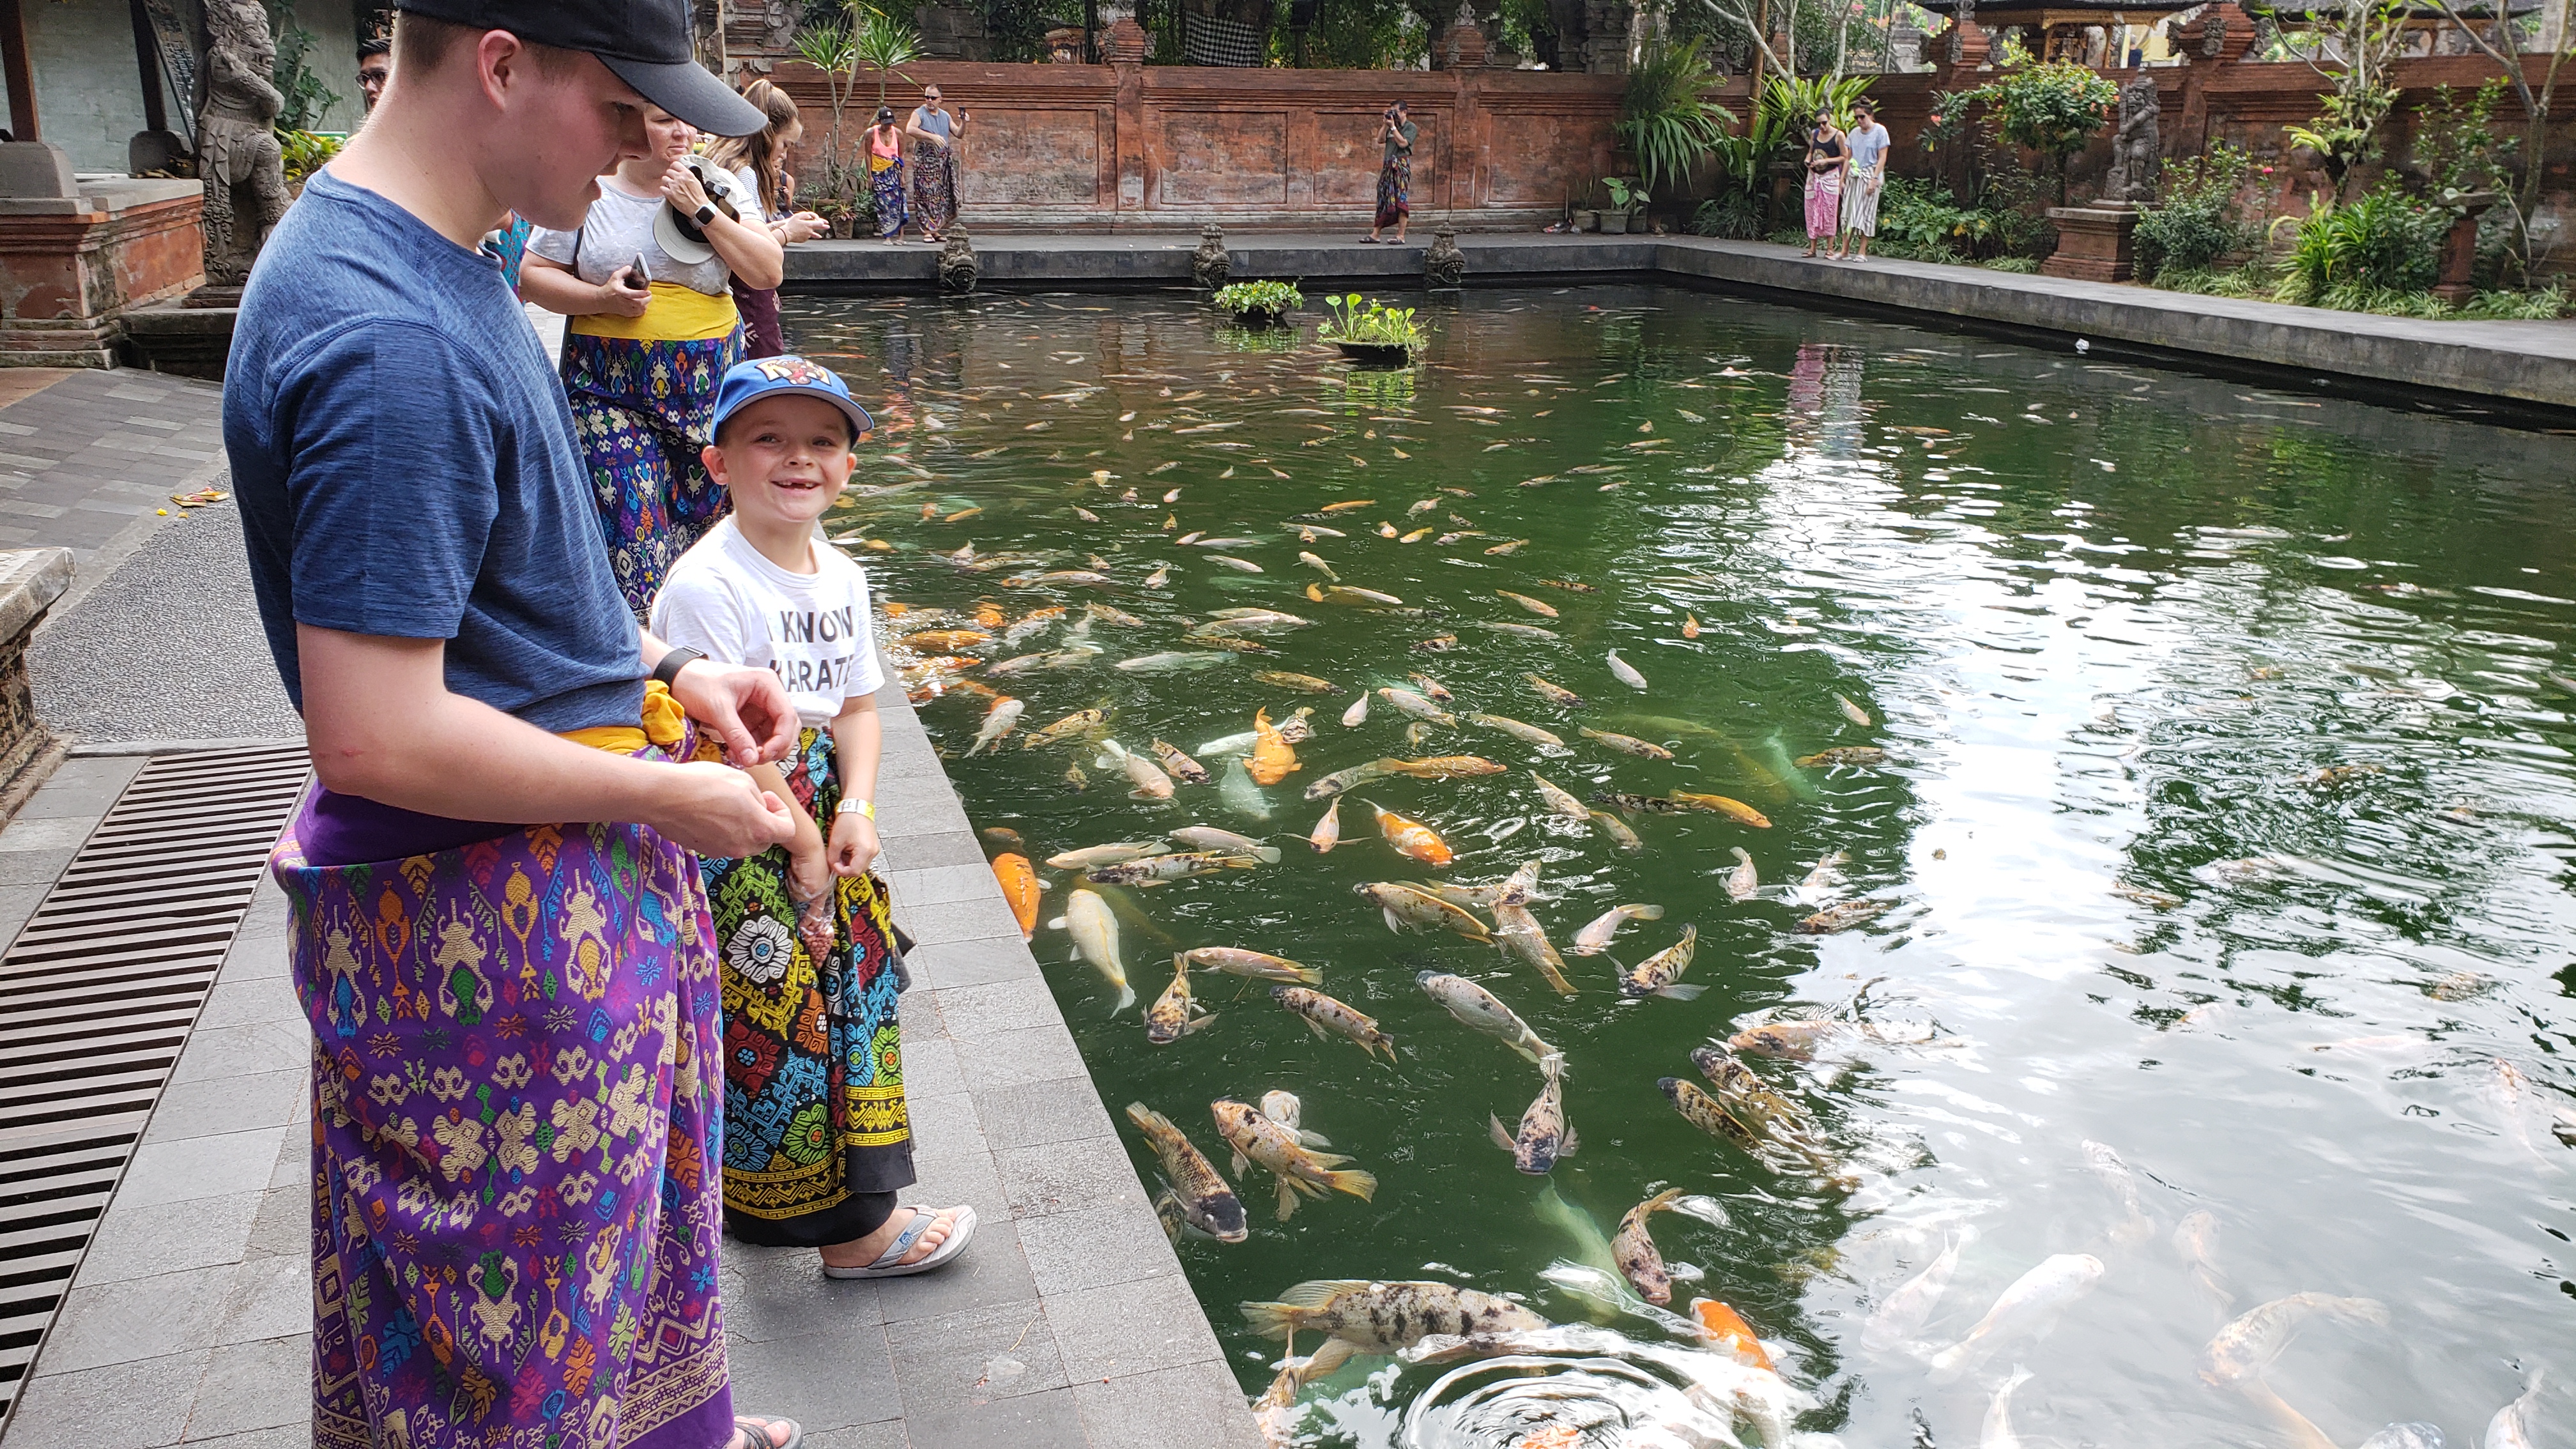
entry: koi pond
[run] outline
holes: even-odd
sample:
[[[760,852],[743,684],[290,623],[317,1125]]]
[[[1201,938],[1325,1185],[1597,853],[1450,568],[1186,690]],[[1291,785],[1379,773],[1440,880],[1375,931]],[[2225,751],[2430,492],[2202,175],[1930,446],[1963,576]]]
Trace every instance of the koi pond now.
[[[1034,946],[1107,1103],[1159,1112],[1200,1157],[1119,1122],[1148,1187],[1168,1180],[1180,1256],[1274,1442],[1358,1446],[2565,1444],[2576,1380],[2576,725],[2576,439],[2327,398],[2287,375],[2272,388],[1674,288],[1484,290],[1423,305],[1429,346],[1411,370],[1356,371],[1299,325],[1247,333],[1182,294],[792,301],[789,326],[878,413],[882,427],[831,529],[871,569],[887,637],[976,824],[1044,882]]]

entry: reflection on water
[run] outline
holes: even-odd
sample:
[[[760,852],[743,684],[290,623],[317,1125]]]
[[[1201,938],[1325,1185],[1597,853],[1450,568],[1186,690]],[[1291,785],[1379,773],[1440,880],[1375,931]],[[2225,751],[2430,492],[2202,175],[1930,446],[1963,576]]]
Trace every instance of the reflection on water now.
[[[1089,747],[1010,748],[950,763],[972,814],[1048,854],[1202,823],[1266,836],[1280,863],[1109,895],[1136,990],[1150,1004],[1179,949],[1237,945],[1303,961],[1397,1042],[1392,1066],[1211,971],[1190,978],[1216,1022],[1160,1047],[1058,930],[1035,945],[1104,1096],[1152,1103],[1227,1169],[1206,1104],[1292,1090],[1312,1128],[1380,1179],[1372,1202],[1336,1194],[1277,1222],[1265,1169],[1228,1174],[1252,1211],[1250,1240],[1180,1246],[1248,1395],[1267,1387],[1279,1352],[1234,1310],[1310,1279],[1416,1279],[1517,1296],[1567,1336],[1421,1363],[1364,1355],[1307,1385],[1301,1432],[1314,1443],[1528,1446],[1748,1442],[2351,1445],[2427,1423],[2465,1445],[2519,1397],[2531,1443],[2564,1443],[2576,1337],[2572,850],[2576,441],[1659,288],[1472,294],[1436,317],[1431,367],[1356,375],[1312,346],[1227,332],[1180,298],[797,303],[801,334],[897,421],[835,530],[891,545],[869,558],[882,595],[923,609],[1070,610],[989,659],[1062,650],[1069,662],[995,680],[1039,724],[1097,705],[1122,744],[1210,745],[1312,706],[1298,771],[1259,791],[1220,755],[1221,782],[1139,801]],[[1541,861],[1533,914],[1556,947],[1621,903],[1665,907],[1565,966],[1579,993],[1560,999],[1521,961],[1446,930],[1393,935],[1354,887],[1384,881],[1488,882]],[[1535,1182],[1487,1140],[1538,1095],[1539,1073],[1416,988],[1423,969],[1471,975],[1567,1057],[1563,1111],[1581,1146]],[[1749,1152],[1677,1114],[1657,1081],[1704,1082],[1691,1050],[1724,1040],[1804,1135]],[[1341,845],[1316,855],[1308,782],[1370,759],[1486,755],[1506,774],[1371,781],[1343,803]],[[1415,676],[1566,742],[1415,724],[1380,696],[1365,723],[1340,723],[1356,692]],[[1668,1186],[1718,1208],[1648,1219],[1675,1281],[1670,1309],[1637,1298],[1606,1249],[1623,1213]],[[1312,619],[1202,670],[1122,670],[1245,606]],[[1764,817],[1633,809],[1634,854],[1600,824],[1552,814],[1529,770],[1579,797],[1723,794]],[[1739,1311],[1778,1370],[1780,1418],[1747,1405],[1736,1359],[1681,1311],[1699,1297]],[[1689,927],[1698,1000],[1621,999],[1614,980]],[[1457,855],[1437,873],[1383,842],[1362,799],[1434,827]],[[1303,554],[1422,615],[1309,601]],[[932,733],[962,757],[988,702],[961,690],[924,706]],[[1316,675],[1346,692],[1301,696],[1253,671]],[[1670,761],[1615,753],[1580,727],[1659,745]],[[1022,581],[1048,569],[1105,574],[1107,587]],[[1585,698],[1570,710],[1533,692],[1531,673]],[[951,556],[1042,555],[981,573]]]

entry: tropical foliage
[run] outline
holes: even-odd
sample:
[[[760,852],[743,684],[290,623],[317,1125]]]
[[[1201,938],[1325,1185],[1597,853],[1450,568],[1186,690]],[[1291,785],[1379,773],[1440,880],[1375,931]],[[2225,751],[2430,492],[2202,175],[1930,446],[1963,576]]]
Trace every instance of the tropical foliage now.
[[[2118,103],[2118,87],[2094,70],[2072,61],[2030,61],[2024,53],[2009,53],[2002,73],[1995,80],[1952,99],[1964,119],[1964,107],[1985,106],[1996,134],[2007,143],[2036,151],[2049,158],[2060,202],[2066,197],[2065,162],[2110,123]]]
[[[2333,87],[2319,97],[2320,113],[2305,125],[2284,128],[2290,140],[2316,151],[2339,195],[2354,167],[2380,158],[2383,143],[2378,131],[2400,94],[2388,77],[2405,50],[2409,7],[2404,0],[2322,0],[2316,7],[2299,12],[2302,27],[2284,36],[2277,49],[2306,63]]]
[[[2313,211],[2304,219],[2283,217],[2274,227],[2296,227],[2295,239],[2289,251],[2282,300],[2334,305],[2324,299],[2342,290],[2423,292],[2437,280],[2440,243],[2454,221],[2452,211],[2410,197],[2394,183],[2386,182],[2353,203],[2339,203],[2321,193],[2313,198]]]
[[[1695,40],[1659,47],[1629,75],[1614,131],[1634,159],[1646,187],[1669,190],[1685,181],[1698,161],[1718,149],[1725,138],[1724,127],[1737,119],[1732,113],[1704,98],[1720,81]]]
[[[2168,269],[2187,272],[2207,269],[2229,253],[2250,249],[2258,237],[2241,216],[2240,192],[2254,167],[2248,151],[2222,140],[2213,142],[2205,154],[2167,162],[2163,168],[2159,204],[2139,219],[2135,233],[2139,273],[2150,280]]]
[[[1331,315],[1318,332],[1324,340],[1367,345],[1419,348],[1426,338],[1412,308],[1391,308],[1355,293],[1325,299]]]
[[[1302,308],[1304,298],[1292,283],[1271,280],[1232,283],[1216,291],[1212,299],[1218,307],[1240,315],[1261,314],[1276,316]]]
[[[317,40],[315,34],[300,24],[291,0],[269,0],[268,9],[275,52],[271,80],[284,102],[275,123],[280,132],[308,132],[322,125],[326,111],[339,104],[343,98],[326,88],[308,62]]]
[[[281,148],[284,179],[290,184],[298,183],[325,165],[338,154],[344,143],[340,138],[327,134],[280,128],[277,133]]]

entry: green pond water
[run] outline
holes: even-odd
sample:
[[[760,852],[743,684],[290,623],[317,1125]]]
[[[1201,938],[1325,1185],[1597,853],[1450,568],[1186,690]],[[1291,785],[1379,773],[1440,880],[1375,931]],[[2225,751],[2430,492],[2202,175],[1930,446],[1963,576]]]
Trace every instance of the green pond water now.
[[[1088,663],[995,681],[1026,704],[1023,732],[1096,704],[1122,744],[1200,746],[1315,705],[1300,769],[1246,810],[1211,783],[1145,802],[1086,745],[966,754],[989,700],[952,690],[921,709],[977,825],[1019,830],[1036,857],[1203,823],[1268,837],[1279,864],[1127,892],[1126,971],[1145,1004],[1169,983],[1174,949],[1242,945],[1299,959],[1395,1038],[1392,1066],[1213,972],[1193,977],[1214,1024],[1163,1047],[1056,929],[1034,946],[1107,1103],[1151,1103],[1227,1168],[1208,1104],[1280,1090],[1381,1185],[1372,1203],[1336,1193],[1277,1223],[1268,1172],[1230,1173],[1252,1217],[1248,1242],[1184,1238],[1179,1252],[1249,1395],[1269,1385],[1279,1343],[1253,1337],[1236,1306],[1317,1278],[1444,1279],[1614,1334],[1445,1364],[1364,1358],[1306,1389],[1300,1443],[1377,1445],[1725,1444],[1726,1419],[1680,1390],[1709,1361],[1679,1320],[1608,1305],[1600,1237],[1663,1186],[1705,1198],[1651,1222],[1676,1290],[1739,1309],[1806,1406],[1794,1427],[1856,1446],[1995,1444],[1994,1396],[2020,1366],[2009,1425],[2028,1445],[2358,1445],[2394,1422],[2430,1423],[2464,1446],[2544,1368],[2530,1442],[2567,1444],[2576,1367],[2576,1153],[2551,1128],[2573,1106],[2576,440],[2317,397],[2303,375],[2264,387],[1678,289],[1485,290],[1427,307],[1428,363],[1404,374],[1354,372],[1311,337],[1240,334],[1179,294],[793,302],[790,327],[848,377],[886,425],[832,531],[892,545],[865,553],[879,597],[923,610],[1108,605],[1138,618],[962,651],[988,660],[1096,644]],[[1746,1059],[1814,1116],[1844,1179],[1763,1162],[1683,1121],[1657,1088],[1712,1037],[1839,1008],[1875,977],[1857,1016],[1809,1061]],[[1572,998],[1493,949],[1447,934],[1393,934],[1354,887],[1379,880],[1488,881],[1543,861],[1535,913],[1558,948],[1614,904],[1662,904],[1600,956],[1566,955]],[[1563,1051],[1578,1152],[1534,1178],[1488,1141],[1538,1094],[1539,1072],[1416,989],[1423,968],[1472,975]],[[1465,726],[1412,744],[1383,698],[1356,729],[1339,723],[1357,692],[1420,672],[1480,709],[1563,734],[1562,752]],[[1642,853],[1544,812],[1529,768],[1577,794],[1718,792],[1757,807],[1769,829],[1706,813],[1631,816]],[[2050,1324],[2013,1324],[1945,1375],[1931,1361],[2051,1255],[2092,1255],[2103,1273]],[[1376,757],[1477,754],[1511,767],[1489,779],[1375,781],[1343,801],[1340,848],[1316,855],[1308,781]],[[1220,609],[1263,605],[1315,621],[1204,672],[1121,672]],[[2372,1301],[2315,1314],[2275,1358],[2215,1387],[2197,1369],[2222,1323],[2300,1292]],[[1615,978],[1690,923],[1699,999],[1622,999]],[[1431,824],[1457,852],[1438,873],[1390,849],[1360,798]],[[1300,551],[1428,616],[1310,603]],[[1955,1271],[1925,1314],[1895,1295],[1956,1244]],[[1793,929],[1828,903],[1890,907],[1837,935]],[[1670,747],[1669,763],[1617,754],[1575,732],[1586,724]],[[1347,692],[1312,698],[1254,681],[1258,668],[1322,676]],[[977,573],[942,557],[967,546],[1047,561]],[[1875,768],[1791,763],[1850,745],[1887,751]],[[1044,569],[1092,569],[1114,588],[1012,583]],[[1756,864],[1759,894],[1729,898],[1736,846]],[[1585,698],[1560,710],[1523,682],[1533,672]],[[1041,866],[1052,920],[1076,876]],[[1801,884],[1840,851],[1840,885]],[[1121,1119],[1140,1174],[1158,1164]],[[1650,687],[1612,677],[1614,647]]]

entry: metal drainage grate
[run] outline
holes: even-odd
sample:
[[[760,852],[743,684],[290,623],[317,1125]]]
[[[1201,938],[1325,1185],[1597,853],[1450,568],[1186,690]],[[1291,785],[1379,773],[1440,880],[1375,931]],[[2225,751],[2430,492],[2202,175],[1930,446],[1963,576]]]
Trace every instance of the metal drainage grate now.
[[[6,1422],[45,1334],[197,1017],[310,768],[299,745],[164,756],[148,763],[118,799],[0,960],[0,1423]]]

